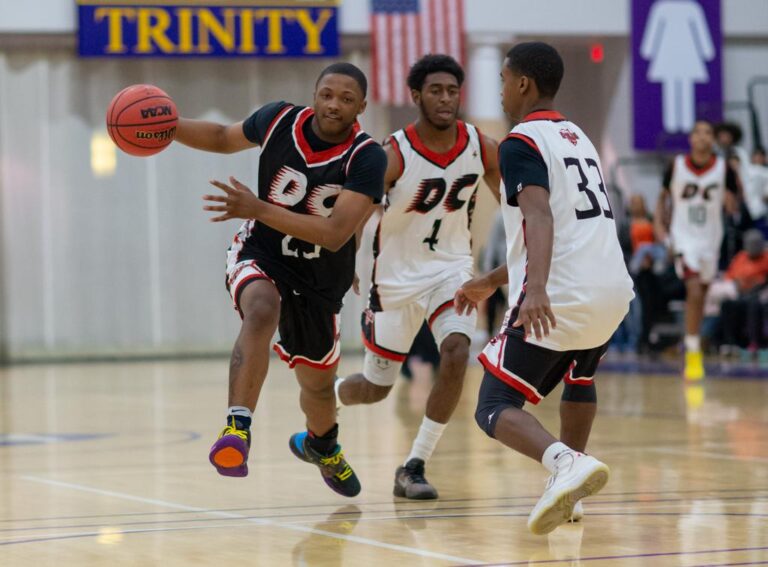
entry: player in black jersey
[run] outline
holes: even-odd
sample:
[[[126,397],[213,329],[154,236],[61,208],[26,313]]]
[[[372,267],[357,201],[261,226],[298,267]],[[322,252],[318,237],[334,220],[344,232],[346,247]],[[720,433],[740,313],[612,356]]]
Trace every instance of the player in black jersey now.
[[[243,324],[231,355],[228,422],[210,451],[210,462],[224,476],[246,476],[251,420],[268,367],[270,341],[278,327],[281,340],[273,347],[295,372],[301,387],[300,403],[307,419],[307,431],[292,435],[289,445],[296,457],[318,466],[326,483],[337,493],[352,497],[360,492],[360,484],[338,445],[333,381],[339,358],[338,316],[344,295],[353,281],[356,244],[353,236],[383,195],[383,179],[387,161],[383,149],[361,130],[356,117],[366,109],[366,76],[352,64],[335,63],[324,70],[317,81],[312,108],[279,102],[266,105],[242,122],[228,126],[180,118],[177,140],[196,149],[225,153],[261,146],[257,195],[232,177],[227,183],[212,181],[223,193],[203,197],[209,202],[204,208],[221,214],[210,220],[218,222],[236,218],[246,219],[228,251],[227,286]]]

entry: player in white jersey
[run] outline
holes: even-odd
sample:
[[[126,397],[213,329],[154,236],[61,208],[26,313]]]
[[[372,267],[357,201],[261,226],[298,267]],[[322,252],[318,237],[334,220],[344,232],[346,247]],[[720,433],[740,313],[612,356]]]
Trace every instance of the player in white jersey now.
[[[700,380],[705,376],[699,334],[703,317],[704,301],[708,286],[717,274],[720,251],[723,237],[723,207],[734,213],[737,209],[736,196],[738,188],[735,172],[728,166],[723,158],[716,155],[713,125],[706,121],[698,120],[689,136],[690,154],[677,156],[664,175],[663,188],[657,204],[655,220],[657,235],[660,240],[669,244],[675,254],[678,276],[685,281],[686,291],[685,324],[685,358],[684,377],[690,380]]]
[[[504,110],[517,125],[499,146],[499,166],[502,178],[502,209],[507,241],[507,265],[465,283],[455,295],[458,311],[470,310],[503,283],[509,283],[510,307],[499,335],[490,341],[479,358],[486,371],[481,386],[476,414],[477,423],[489,436],[540,462],[553,474],[545,492],[529,516],[528,527],[536,534],[547,533],[571,518],[579,500],[600,490],[608,480],[608,467],[596,459],[583,453],[596,411],[596,399],[592,379],[611,336],[627,312],[634,291],[624,263],[597,152],[583,131],[552,108],[563,74],[563,62],[556,50],[545,43],[522,43],[509,50],[502,69]],[[564,381],[560,441],[555,438],[530,414],[522,409],[526,400],[536,405],[560,383]]]
[[[363,338],[366,349],[363,372],[337,381],[337,400],[343,405],[375,403],[385,398],[391,389],[413,341],[424,321],[428,323],[440,350],[441,360],[436,380],[427,402],[425,416],[410,453],[395,475],[394,495],[414,499],[433,499],[438,497],[436,489],[424,478],[424,468],[443,432],[459,400],[469,355],[470,339],[476,328],[476,315],[461,316],[452,308],[455,289],[472,276],[470,223],[478,184],[482,176],[498,198],[499,179],[496,142],[480,134],[475,127],[457,119],[464,73],[460,65],[448,55],[423,56],[411,69],[408,78],[413,100],[419,110],[418,121],[392,134],[385,146],[388,157],[388,168],[385,176],[386,206],[374,240],[374,264],[368,309],[363,314]]]

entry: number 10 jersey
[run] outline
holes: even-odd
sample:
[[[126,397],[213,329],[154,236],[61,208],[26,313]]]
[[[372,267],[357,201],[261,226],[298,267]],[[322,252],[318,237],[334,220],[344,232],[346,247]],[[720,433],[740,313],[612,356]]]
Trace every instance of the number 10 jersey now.
[[[723,208],[726,186],[726,161],[720,157],[713,155],[710,162],[701,167],[695,166],[688,155],[678,155],[675,159],[668,188],[673,202],[670,236],[675,252],[684,256],[689,254],[696,255],[701,252],[709,252],[717,259],[723,238]]]
[[[480,134],[474,126],[457,120],[456,144],[448,152],[438,153],[428,149],[419,137],[413,124],[391,135],[389,142],[400,159],[400,177],[386,195],[386,207],[374,239],[374,264],[370,297],[370,308],[374,311],[394,309],[420,299],[439,286],[448,275],[463,272],[470,276],[473,267],[470,227],[479,179],[485,172],[483,148]]]

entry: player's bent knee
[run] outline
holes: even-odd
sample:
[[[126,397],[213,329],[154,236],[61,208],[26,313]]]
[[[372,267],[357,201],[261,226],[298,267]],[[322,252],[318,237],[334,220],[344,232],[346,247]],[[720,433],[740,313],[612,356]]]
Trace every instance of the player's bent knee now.
[[[271,290],[257,289],[255,285],[249,285],[243,292],[240,299],[240,308],[244,323],[262,326],[271,326],[276,324],[279,318],[280,310],[280,299],[279,295],[275,289]]]
[[[475,416],[476,424],[490,437],[494,438],[497,421],[505,409],[514,408],[521,409],[525,403],[525,396],[486,371],[480,389]]]
[[[440,347],[440,351],[441,363],[445,365],[452,366],[456,365],[461,366],[466,364],[469,358],[469,347],[470,343],[469,338],[462,334],[454,333],[444,339]]]
[[[587,384],[564,384],[564,387],[561,399],[563,401],[569,402],[590,403],[596,403],[597,401],[595,384],[592,381]]]
[[[363,374],[366,380],[371,386],[376,387],[384,391],[383,399],[395,383],[399,372],[402,366],[402,362],[382,357],[366,348],[366,350],[363,366]]]

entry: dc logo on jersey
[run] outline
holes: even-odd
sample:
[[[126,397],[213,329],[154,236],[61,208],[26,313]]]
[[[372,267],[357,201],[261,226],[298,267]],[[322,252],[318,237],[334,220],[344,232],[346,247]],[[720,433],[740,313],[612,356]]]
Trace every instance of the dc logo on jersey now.
[[[715,183],[702,187],[694,183],[687,183],[685,186],[681,195],[682,199],[691,199],[701,192],[702,197],[705,201],[709,201],[712,192],[718,189],[719,185]]]
[[[341,185],[332,184],[324,185],[312,188],[307,199],[308,180],[305,174],[288,166],[283,166],[272,178],[268,195],[268,200],[274,204],[289,208],[297,205],[307,198],[305,206],[307,213],[314,215],[327,217],[331,214],[336,198],[342,189]]]
[[[563,128],[560,131],[560,136],[567,140],[575,146],[579,139],[578,135],[567,128]]]
[[[423,214],[428,213],[444,200],[444,207],[448,213],[459,210],[466,204],[469,199],[461,199],[459,195],[463,189],[474,186],[477,182],[479,176],[475,174],[467,174],[455,180],[448,191],[446,180],[442,178],[433,178],[425,179],[421,182],[415,195],[405,212],[417,212]]]

